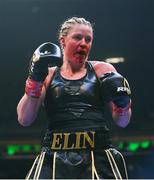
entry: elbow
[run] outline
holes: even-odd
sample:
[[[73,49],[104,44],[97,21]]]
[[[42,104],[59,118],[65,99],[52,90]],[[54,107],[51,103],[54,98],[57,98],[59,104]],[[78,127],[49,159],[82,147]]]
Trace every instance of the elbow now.
[[[26,127],[31,125],[31,122],[19,117],[17,118],[19,119],[17,119],[20,125]]]
[[[31,125],[34,120],[34,119],[28,117],[23,115],[24,114],[18,114],[18,119],[17,119],[20,125],[26,127]]]
[[[17,120],[20,125],[26,127],[31,125],[35,119],[36,117],[36,115],[32,113],[24,112],[20,110],[17,108],[17,118],[18,116]]]

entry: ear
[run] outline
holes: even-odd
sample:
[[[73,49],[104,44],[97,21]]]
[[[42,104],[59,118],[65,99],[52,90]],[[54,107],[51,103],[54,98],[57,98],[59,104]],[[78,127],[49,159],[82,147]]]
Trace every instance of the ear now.
[[[60,37],[60,43],[63,48],[65,47],[65,39],[62,35],[62,37]]]

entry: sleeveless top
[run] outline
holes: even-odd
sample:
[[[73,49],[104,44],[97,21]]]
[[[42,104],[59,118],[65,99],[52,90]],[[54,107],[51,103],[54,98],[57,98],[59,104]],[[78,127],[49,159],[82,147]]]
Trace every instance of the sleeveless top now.
[[[72,129],[70,130],[85,129],[102,128],[107,131],[108,130],[104,116],[104,103],[102,99],[102,95],[99,81],[91,64],[88,61],[86,64],[87,72],[85,76],[79,79],[75,80],[68,80],[61,76],[59,67],[56,68],[52,78],[49,86],[46,92],[46,96],[44,102],[44,106],[46,110],[48,117],[49,117],[48,122],[48,130],[55,130]]]

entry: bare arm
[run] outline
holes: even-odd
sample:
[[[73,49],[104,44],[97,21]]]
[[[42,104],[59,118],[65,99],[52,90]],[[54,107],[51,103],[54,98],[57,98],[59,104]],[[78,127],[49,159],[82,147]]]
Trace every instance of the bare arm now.
[[[129,124],[132,112],[131,111],[131,102],[132,101],[128,102],[127,106],[122,108],[123,107],[118,107],[116,104],[111,101],[110,100],[109,104],[114,122],[119,126],[124,128],[125,127]],[[99,79],[103,74],[112,72],[116,72],[116,69],[110,64],[103,62],[101,62],[93,61],[92,64]]]
[[[17,106],[17,110],[18,120],[19,123],[24,126],[28,126],[32,124],[32,123],[36,118],[40,107],[44,100],[46,92],[46,88],[47,89],[49,85],[54,72],[56,67],[51,67],[53,68],[49,68],[48,75],[46,78],[46,79],[42,88],[41,95],[39,98],[34,98],[30,96],[29,96],[25,93],[24,95],[19,102]]]
[[[29,73],[25,86],[25,93],[24,95],[19,102],[17,106],[17,110],[18,120],[20,124],[24,126],[28,126],[36,119],[38,112],[39,109],[41,105],[44,100],[46,92],[46,88],[48,87],[50,81],[56,67],[53,66],[58,65],[60,65],[62,62],[60,47],[55,44],[50,42],[46,42],[46,43],[41,44],[34,52],[30,61],[29,68]],[[49,63],[51,68],[49,68]]]
[[[125,108],[121,108],[117,107],[114,103],[110,103],[111,107],[112,115],[112,117],[115,123],[120,127],[124,128],[129,124],[131,117],[132,113],[131,108],[131,103],[126,107]]]
[[[17,106],[17,108],[18,122],[23,126],[27,126],[31,125],[32,122],[36,119],[38,112],[39,109],[43,101],[45,94],[45,89],[43,86],[41,96],[38,98],[31,97],[29,96],[25,93],[24,95],[19,102]]]

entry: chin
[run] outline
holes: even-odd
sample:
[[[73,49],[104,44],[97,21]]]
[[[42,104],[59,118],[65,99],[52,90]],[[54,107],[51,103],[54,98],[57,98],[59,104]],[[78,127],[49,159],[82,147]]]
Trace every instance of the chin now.
[[[79,59],[78,62],[80,64],[84,63],[85,61],[85,59]]]
[[[87,58],[85,56],[83,57],[78,59],[78,61],[80,64],[85,62]]]

